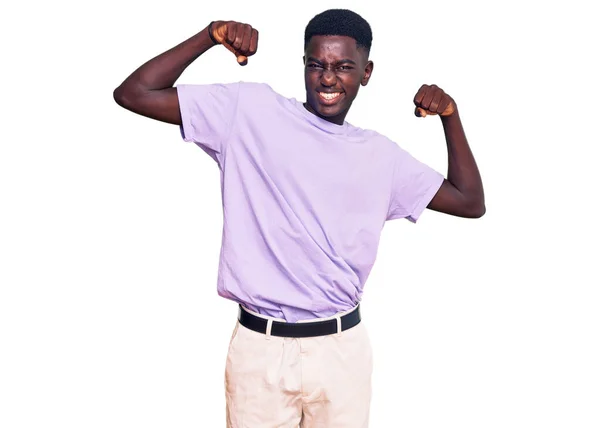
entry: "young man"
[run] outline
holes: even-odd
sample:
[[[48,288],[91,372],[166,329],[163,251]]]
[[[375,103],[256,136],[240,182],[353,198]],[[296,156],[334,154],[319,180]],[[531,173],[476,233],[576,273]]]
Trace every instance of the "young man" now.
[[[481,217],[485,211],[482,183],[453,99],[437,86],[422,85],[415,97],[416,115],[440,115],[446,138],[449,162],[447,178],[416,159],[382,134],[353,126],[344,120],[361,86],[367,85],[374,67],[369,58],[372,36],[370,25],[356,13],[346,10],[328,10],[314,17],[305,28],[305,72],[306,102],[284,97],[262,83],[240,83],[173,86],[186,67],[211,47],[221,44],[234,53],[242,66],[257,51],[258,31],[245,23],[216,21],[196,35],[142,65],[115,90],[114,97],[121,106],[136,113],[179,126],[184,140],[196,143],[216,161],[221,171],[224,224],[217,293],[239,304],[238,320],[231,339],[226,366],[227,427],[368,427],[372,364],[369,338],[360,319],[359,305],[366,280],[375,261],[381,231],[386,220],[405,218],[415,223],[425,208],[463,217]]]

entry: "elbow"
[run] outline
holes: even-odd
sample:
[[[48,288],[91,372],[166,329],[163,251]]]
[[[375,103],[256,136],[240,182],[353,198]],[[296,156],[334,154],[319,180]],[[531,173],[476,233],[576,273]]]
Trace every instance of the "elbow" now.
[[[130,103],[130,99],[127,95],[127,94],[122,85],[118,87],[113,91],[113,98],[116,103],[120,106],[125,108],[129,108],[128,107]]]
[[[128,110],[135,111],[145,93],[143,89],[135,85],[130,83],[125,82],[114,89],[113,94],[113,98],[116,103],[120,106]]]
[[[480,218],[484,216],[486,212],[486,209],[485,204],[481,204],[481,205],[474,213],[473,218]]]
[[[478,199],[471,202],[466,205],[466,213],[465,217],[474,218],[480,218],[484,216],[486,212],[486,208],[485,203],[483,199]]]

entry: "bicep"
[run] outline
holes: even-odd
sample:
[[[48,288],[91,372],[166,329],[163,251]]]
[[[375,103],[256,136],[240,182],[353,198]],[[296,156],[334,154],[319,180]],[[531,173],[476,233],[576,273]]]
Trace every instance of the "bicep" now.
[[[442,184],[439,189],[430,202],[427,207],[432,210],[456,216],[465,216],[465,199],[463,194],[451,183],[446,179],[444,179]]]
[[[141,91],[134,94],[120,93],[119,89],[115,90],[114,97],[116,102],[124,108],[140,115],[167,123],[178,125],[182,123],[177,90],[174,86],[166,89]]]

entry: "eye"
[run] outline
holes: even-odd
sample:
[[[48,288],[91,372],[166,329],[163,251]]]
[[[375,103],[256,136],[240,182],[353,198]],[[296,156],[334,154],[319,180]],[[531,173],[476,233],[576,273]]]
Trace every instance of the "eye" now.
[[[349,66],[347,66],[343,65],[345,66],[340,66],[339,69],[343,71],[347,71],[352,70],[353,67]]]
[[[309,68],[321,68],[321,66],[317,64],[313,63],[309,64],[306,66]]]

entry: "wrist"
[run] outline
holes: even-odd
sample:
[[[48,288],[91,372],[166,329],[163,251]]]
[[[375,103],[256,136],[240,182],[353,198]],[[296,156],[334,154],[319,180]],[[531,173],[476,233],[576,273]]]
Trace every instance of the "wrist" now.
[[[451,123],[460,120],[458,110],[456,106],[455,106],[454,110],[451,114],[446,116],[441,116],[440,114],[440,118],[442,121],[442,123]]]

